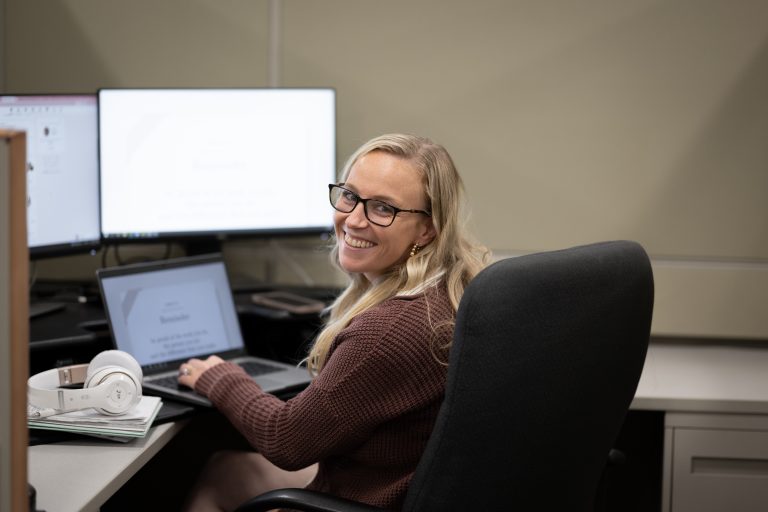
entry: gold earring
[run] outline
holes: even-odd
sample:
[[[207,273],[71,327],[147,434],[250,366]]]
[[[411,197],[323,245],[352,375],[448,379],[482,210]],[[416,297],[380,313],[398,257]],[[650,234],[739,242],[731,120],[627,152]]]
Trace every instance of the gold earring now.
[[[422,248],[422,247],[415,243],[414,243],[411,249],[410,253],[410,257],[412,257],[416,255]]]

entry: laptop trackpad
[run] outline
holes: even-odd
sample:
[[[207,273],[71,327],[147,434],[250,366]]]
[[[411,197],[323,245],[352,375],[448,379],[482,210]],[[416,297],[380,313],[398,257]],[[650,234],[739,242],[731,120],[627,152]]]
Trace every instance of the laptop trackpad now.
[[[279,380],[261,376],[259,376],[254,379],[258,385],[267,391],[281,388],[285,386],[285,383]]]

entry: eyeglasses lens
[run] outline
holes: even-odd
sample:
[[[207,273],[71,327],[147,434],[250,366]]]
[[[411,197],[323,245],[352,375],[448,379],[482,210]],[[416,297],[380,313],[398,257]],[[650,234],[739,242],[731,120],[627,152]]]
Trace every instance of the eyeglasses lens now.
[[[381,201],[368,199],[364,200],[354,193],[339,186],[330,187],[330,201],[334,208],[344,213],[351,213],[359,202],[363,202],[366,218],[375,224],[383,226],[388,226],[393,222],[396,212],[394,208],[390,205]]]

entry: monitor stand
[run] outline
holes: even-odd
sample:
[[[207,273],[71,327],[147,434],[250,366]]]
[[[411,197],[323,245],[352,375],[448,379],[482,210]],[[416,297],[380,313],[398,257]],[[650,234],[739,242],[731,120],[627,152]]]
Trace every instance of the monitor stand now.
[[[187,256],[192,256],[222,252],[222,240],[211,238],[209,239],[193,240],[184,242],[182,245]]]

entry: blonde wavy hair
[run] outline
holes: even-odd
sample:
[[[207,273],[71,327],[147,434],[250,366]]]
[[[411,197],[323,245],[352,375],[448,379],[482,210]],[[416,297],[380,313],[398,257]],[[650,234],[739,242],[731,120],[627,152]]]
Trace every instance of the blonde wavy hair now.
[[[453,161],[446,149],[426,138],[404,134],[385,134],[368,141],[353,153],[342,170],[342,183],[346,179],[355,163],[363,156],[374,151],[380,151],[408,160],[419,173],[436,232],[435,238],[419,252],[406,260],[404,264],[395,267],[373,285],[362,274],[350,273],[351,283],[329,307],[330,316],[318,336],[306,360],[310,372],[316,376],[325,364],[333,341],[342,329],[346,327],[355,316],[394,296],[420,293],[441,281],[445,282],[451,303],[455,312],[465,288],[470,281],[488,262],[490,254],[486,248],[471,241],[464,223],[464,187]],[[339,268],[338,243],[336,239],[331,252],[332,263]]]

